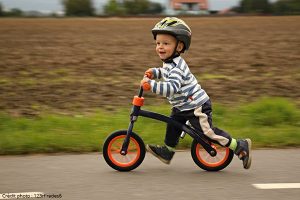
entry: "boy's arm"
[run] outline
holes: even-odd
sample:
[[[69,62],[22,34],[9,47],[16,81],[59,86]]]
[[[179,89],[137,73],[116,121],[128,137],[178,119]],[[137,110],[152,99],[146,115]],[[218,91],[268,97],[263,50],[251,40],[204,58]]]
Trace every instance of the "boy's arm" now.
[[[145,76],[146,76],[151,79],[158,79],[162,78],[162,77],[161,73],[162,75],[160,68],[150,68],[145,72]]]
[[[151,91],[154,93],[161,95],[165,97],[170,97],[174,95],[174,94],[178,92],[181,86],[182,78],[182,72],[180,69],[176,68],[174,68],[170,73],[169,77],[164,81],[161,81],[157,82],[154,80],[148,80],[148,84],[149,82],[151,86]]]

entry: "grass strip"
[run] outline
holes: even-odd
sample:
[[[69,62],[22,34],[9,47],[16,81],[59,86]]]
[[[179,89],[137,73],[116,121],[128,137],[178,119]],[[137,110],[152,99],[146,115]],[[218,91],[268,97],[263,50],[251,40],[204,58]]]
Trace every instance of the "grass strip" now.
[[[40,153],[67,152],[88,152],[101,151],[104,140],[111,133],[117,130],[126,129],[129,123],[129,119],[130,107],[111,113],[106,111],[98,111],[94,114],[88,115],[67,116],[63,115],[42,115],[37,118],[13,117],[6,114],[0,114],[0,155],[12,155],[17,154]],[[274,148],[295,147],[300,147],[300,110],[294,103],[287,99],[281,98],[263,98],[255,102],[233,108],[229,108],[221,105],[215,104],[213,113],[214,125],[229,132],[234,138],[243,138],[248,137],[252,139],[255,148],[268,147]],[[146,118],[140,117],[134,127],[134,131],[142,137],[145,143],[163,144],[166,125],[165,123]],[[150,107],[145,106],[143,109],[149,110],[167,115],[170,113],[170,105],[162,105],[164,106]],[[179,144],[178,148],[181,149],[189,148],[192,140],[188,135]]]

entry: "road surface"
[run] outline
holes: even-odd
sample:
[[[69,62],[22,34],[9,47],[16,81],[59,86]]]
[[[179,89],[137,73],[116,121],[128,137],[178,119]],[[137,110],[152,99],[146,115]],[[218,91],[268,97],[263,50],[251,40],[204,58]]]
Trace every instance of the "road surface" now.
[[[127,200],[191,200],[200,199],[211,200],[215,199],[234,200],[246,200],[250,199],[261,200],[280,200],[284,199],[291,200],[300,198],[300,188],[288,189],[271,189],[265,190],[254,187],[253,184],[275,183],[300,183],[300,149],[287,149],[283,150],[255,150],[253,153],[253,161],[251,170],[243,170],[241,161],[234,157],[232,164],[222,171],[218,172],[207,172],[202,170],[195,165],[188,151],[176,153],[173,160],[169,166],[162,163],[156,158],[147,153],[145,160],[136,170],[129,172],[118,172],[110,168],[105,162],[100,153],[73,155],[68,154],[60,155],[40,155],[18,156],[0,156],[0,199],[14,199],[5,195],[9,193],[21,193],[28,192],[46,194],[39,199],[93,200],[114,200],[118,199]]]

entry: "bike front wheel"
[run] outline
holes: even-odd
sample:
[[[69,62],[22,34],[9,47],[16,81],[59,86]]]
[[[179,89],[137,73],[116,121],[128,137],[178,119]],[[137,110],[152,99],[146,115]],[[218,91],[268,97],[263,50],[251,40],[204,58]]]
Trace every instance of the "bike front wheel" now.
[[[121,130],[113,133],[105,140],[103,147],[103,155],[105,160],[109,166],[116,170],[121,171],[128,171],[132,170],[136,168],[143,162],[145,155],[145,146],[143,141],[138,135],[133,132],[131,133],[129,147],[128,145],[128,150],[126,155],[122,155],[121,152],[122,145],[127,133],[127,130]]]
[[[211,146],[217,151],[217,155],[213,157],[203,148],[201,144],[200,144],[195,140],[194,140],[191,147],[191,154],[194,161],[199,167],[205,170],[210,171],[218,171],[223,169],[228,166],[231,162],[234,154],[232,150],[227,147],[224,147],[214,143],[211,143]]]

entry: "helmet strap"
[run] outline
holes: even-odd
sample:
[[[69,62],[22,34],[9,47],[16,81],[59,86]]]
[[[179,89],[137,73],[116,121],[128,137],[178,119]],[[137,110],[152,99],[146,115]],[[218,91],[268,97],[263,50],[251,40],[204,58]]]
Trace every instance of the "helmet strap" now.
[[[178,57],[179,55],[180,57],[180,52],[177,52],[177,48],[179,43],[179,41],[180,40],[176,39],[176,45],[172,54],[169,58],[165,59],[163,59],[161,60],[165,63],[172,63],[174,58]]]

